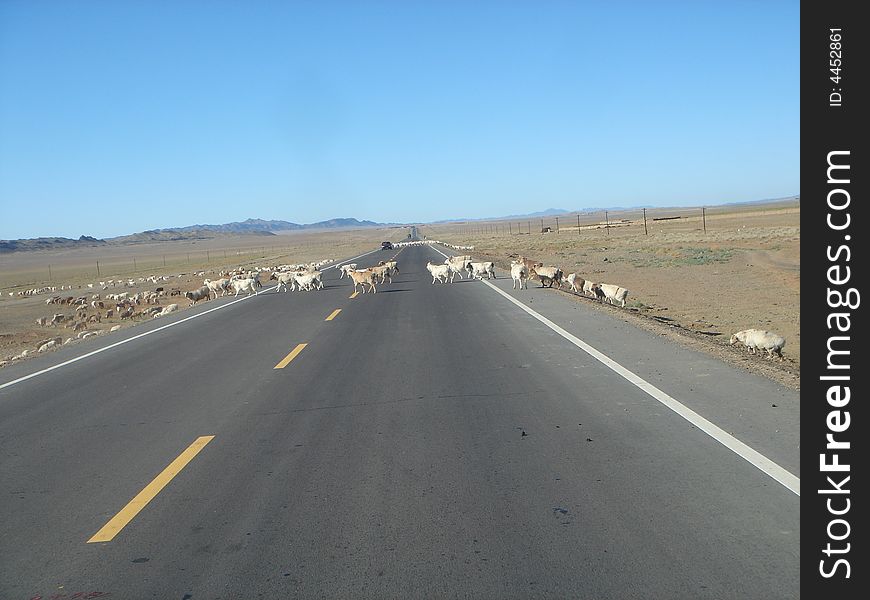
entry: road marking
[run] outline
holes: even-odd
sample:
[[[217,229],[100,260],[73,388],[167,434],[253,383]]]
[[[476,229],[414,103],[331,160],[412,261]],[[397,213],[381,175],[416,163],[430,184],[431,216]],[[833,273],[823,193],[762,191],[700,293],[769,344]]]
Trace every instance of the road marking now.
[[[282,360],[273,368],[276,369],[282,369],[287,366],[290,362],[296,358],[307,345],[307,343],[300,343]]]
[[[343,309],[336,309],[324,320],[326,321],[330,321],[334,319],[341,311]]]
[[[354,291],[350,297],[349,295],[349,299],[354,299],[356,296],[357,298],[358,292],[356,291]]]
[[[80,356],[60,363],[10,381],[0,385],[0,389],[6,388],[63,367],[138,339],[156,333],[185,322],[225,308],[239,302],[247,300],[253,296],[246,296],[222,305],[184,318],[154,329],[111,344]],[[374,250],[325,268],[326,270],[357,259],[379,251],[380,250]],[[269,288],[265,288],[260,292],[264,293],[277,288],[277,285]]]
[[[564,338],[640,389],[738,455],[800,497],[800,478],[726,432],[708,420],[609,357],[541,315],[488,281],[480,280],[486,285]],[[445,257],[449,256],[430,245],[432,249]]]
[[[200,436],[173,461],[117,514],[86,542],[88,543],[103,542],[111,541],[150,501],[194,458],[215,436]]]

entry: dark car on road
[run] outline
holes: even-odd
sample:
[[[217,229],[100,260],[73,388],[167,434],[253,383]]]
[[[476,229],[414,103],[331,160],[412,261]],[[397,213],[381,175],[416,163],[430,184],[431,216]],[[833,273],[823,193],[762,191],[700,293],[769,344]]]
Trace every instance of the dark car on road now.
[[[384,241],[383,243],[382,241],[382,250],[389,250],[393,249],[393,245],[392,243],[388,241]]]

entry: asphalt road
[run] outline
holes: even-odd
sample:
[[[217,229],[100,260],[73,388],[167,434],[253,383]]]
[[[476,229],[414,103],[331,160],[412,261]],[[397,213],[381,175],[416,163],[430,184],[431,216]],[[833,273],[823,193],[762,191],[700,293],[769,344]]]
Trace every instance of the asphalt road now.
[[[0,371],[0,599],[96,598],[227,599],[268,598],[799,598],[799,395],[543,289],[512,290],[509,277],[490,283],[565,331],[565,337],[482,281],[432,285],[424,263],[444,261],[438,250],[411,246],[397,254],[401,273],[391,284],[350,299],[352,283],[327,270],[326,289],[315,293],[265,292],[244,300],[221,298],[186,312],[30,360]],[[569,339],[572,335],[607,357],[604,363]],[[393,253],[377,251],[355,262],[370,264]]]

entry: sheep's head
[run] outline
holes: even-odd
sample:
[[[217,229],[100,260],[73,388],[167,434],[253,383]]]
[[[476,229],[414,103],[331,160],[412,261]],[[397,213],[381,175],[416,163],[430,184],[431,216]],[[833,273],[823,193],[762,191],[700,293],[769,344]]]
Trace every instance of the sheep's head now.
[[[730,339],[729,345],[734,345],[739,339],[737,334],[733,334]]]

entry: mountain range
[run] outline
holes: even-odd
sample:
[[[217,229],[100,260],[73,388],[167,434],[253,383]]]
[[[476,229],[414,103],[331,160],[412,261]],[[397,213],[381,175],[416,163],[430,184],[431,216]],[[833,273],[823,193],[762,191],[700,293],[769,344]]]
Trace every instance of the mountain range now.
[[[48,237],[14,240],[0,240],[0,253],[33,250],[63,249],[103,245],[117,245],[169,241],[208,239],[222,236],[237,235],[267,236],[274,235],[278,232],[317,229],[330,229],[354,227],[392,227],[402,225],[397,223],[381,223],[353,218],[336,218],[307,224],[301,224],[280,220],[248,219],[244,221],[221,224],[200,224],[181,227],[150,230],[114,238],[100,239],[84,235],[77,239],[58,237]],[[575,211],[553,208],[530,213],[477,219],[446,219],[432,222],[432,224],[462,221],[480,221],[557,216],[564,214],[627,210],[625,207],[614,207],[600,208],[585,208]],[[748,205],[799,200],[799,195],[783,198],[724,203],[723,205]],[[630,207],[635,210],[642,208],[654,208],[650,205]]]
[[[0,240],[0,253],[33,250],[51,250],[108,245],[118,245],[142,243],[187,240],[209,239],[222,236],[237,235],[267,236],[276,235],[276,232],[317,229],[331,229],[351,227],[374,227],[391,226],[397,224],[385,224],[351,218],[336,218],[305,225],[279,220],[248,219],[242,222],[235,222],[215,225],[211,224],[192,225],[183,227],[156,229],[112,238],[100,239],[83,235],[77,239],[58,237],[47,237],[13,240]]]

